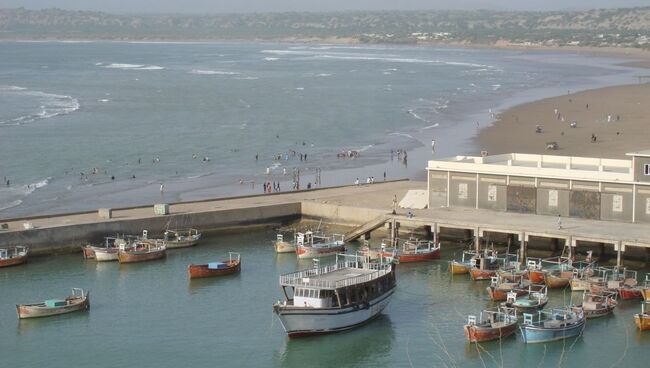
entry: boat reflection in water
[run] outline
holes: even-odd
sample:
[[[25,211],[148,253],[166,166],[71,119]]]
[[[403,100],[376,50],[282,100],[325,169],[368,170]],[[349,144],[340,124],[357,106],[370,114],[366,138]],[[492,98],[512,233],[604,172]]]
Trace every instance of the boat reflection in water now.
[[[318,362],[317,366],[324,367],[333,367],[340,366],[342,361],[347,366],[380,366],[390,359],[395,339],[394,326],[388,314],[382,314],[371,323],[361,328],[334,334],[324,335],[307,339],[286,339],[281,349],[274,354],[274,362],[277,366],[288,367],[297,367],[308,366],[307,362]]]

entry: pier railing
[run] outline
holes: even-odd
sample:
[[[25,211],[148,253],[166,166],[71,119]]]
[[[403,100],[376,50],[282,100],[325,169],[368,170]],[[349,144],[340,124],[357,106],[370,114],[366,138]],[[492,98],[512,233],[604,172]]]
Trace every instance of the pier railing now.
[[[350,261],[345,261],[322,267],[304,270],[280,276],[280,284],[283,286],[300,286],[327,289],[335,289],[371,281],[390,272],[392,268],[392,264],[369,263],[365,263]],[[352,270],[357,269],[372,270],[373,272],[363,274],[349,277],[341,280],[333,281],[318,277],[341,269],[348,269]]]

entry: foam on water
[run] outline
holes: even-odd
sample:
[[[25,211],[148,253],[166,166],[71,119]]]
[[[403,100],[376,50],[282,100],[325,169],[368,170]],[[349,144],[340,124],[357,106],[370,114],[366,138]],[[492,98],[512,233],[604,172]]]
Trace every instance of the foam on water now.
[[[166,68],[160,66],[154,65],[133,64],[123,63],[113,63],[106,65],[101,64],[103,63],[96,63],[96,65],[109,69],[132,70],[162,70]]]
[[[279,60],[279,58],[273,57],[265,57],[264,60],[269,61],[275,61]]]
[[[241,73],[237,72],[228,71],[214,70],[204,70],[194,69],[188,73],[191,73],[189,74],[204,75],[225,75],[230,76],[241,75]]]
[[[4,92],[20,97],[24,97],[30,99],[35,99],[38,104],[38,111],[31,112],[27,114],[2,120],[0,120],[0,126],[15,126],[33,122],[37,120],[50,118],[56,116],[68,114],[79,109],[80,105],[77,99],[67,95],[63,95],[31,90],[22,87],[14,86],[0,86],[0,93]]]

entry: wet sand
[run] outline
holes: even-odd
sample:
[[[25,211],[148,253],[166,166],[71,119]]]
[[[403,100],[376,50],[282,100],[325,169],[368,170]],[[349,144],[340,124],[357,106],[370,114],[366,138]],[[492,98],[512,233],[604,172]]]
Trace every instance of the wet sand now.
[[[612,158],[626,158],[625,153],[650,148],[650,83],[609,87],[563,95],[517,106],[495,116],[496,120],[493,125],[482,130],[477,137],[477,147],[491,154],[515,152],[525,153]],[[557,142],[559,148],[555,150],[546,149],[547,142]],[[536,125],[541,125],[542,133],[536,133]],[[598,138],[592,143],[592,133]],[[570,124],[575,121],[577,125],[574,129]]]

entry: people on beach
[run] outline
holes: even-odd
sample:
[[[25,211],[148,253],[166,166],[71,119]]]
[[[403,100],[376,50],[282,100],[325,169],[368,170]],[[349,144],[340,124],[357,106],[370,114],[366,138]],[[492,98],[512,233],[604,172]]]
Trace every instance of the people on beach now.
[[[160,185],[160,194],[163,195],[164,193],[164,185],[162,182]]]
[[[431,144],[432,153],[435,153],[435,140],[432,139]]]
[[[354,183],[357,187],[359,184],[359,180],[357,177]]]
[[[561,214],[558,214],[557,224],[558,226],[558,230],[562,229],[562,221]]]

